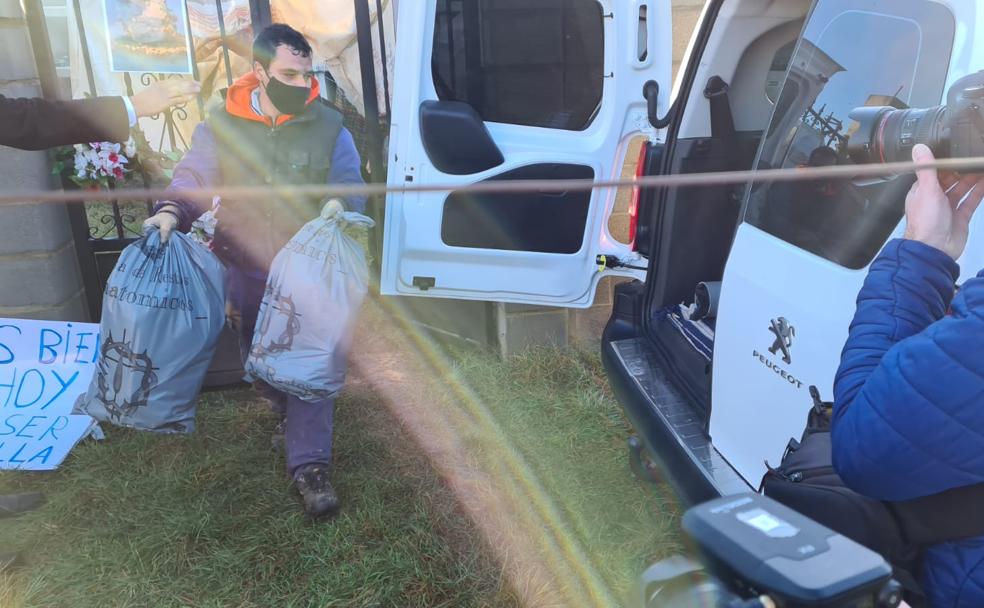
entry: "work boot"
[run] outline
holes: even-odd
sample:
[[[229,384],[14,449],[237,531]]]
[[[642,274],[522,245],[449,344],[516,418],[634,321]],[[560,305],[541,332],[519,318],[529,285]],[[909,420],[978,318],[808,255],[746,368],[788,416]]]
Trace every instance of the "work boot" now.
[[[286,421],[286,417],[281,417],[272,432],[270,440],[272,449],[278,451],[283,450],[285,446]]]
[[[20,494],[0,495],[0,518],[11,517],[37,508],[43,504],[44,500],[43,494],[36,492],[29,492]]]
[[[295,474],[295,485],[302,498],[306,514],[313,518],[328,517],[335,515],[339,508],[339,500],[329,480],[328,466],[316,464],[302,466]]]

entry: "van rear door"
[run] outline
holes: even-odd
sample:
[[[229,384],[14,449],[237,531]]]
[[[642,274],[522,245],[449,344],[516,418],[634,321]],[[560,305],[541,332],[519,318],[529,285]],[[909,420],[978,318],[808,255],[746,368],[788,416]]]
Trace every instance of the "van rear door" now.
[[[715,340],[710,431],[715,446],[750,484],[756,486],[764,473],[766,461],[777,464],[789,439],[801,435],[811,400],[808,389],[816,384],[825,398],[831,398],[833,380],[853,313],[855,299],[870,263],[891,235],[898,234],[911,175],[880,181],[842,181],[753,184],[746,201],[744,214],[726,267]],[[942,102],[954,38],[954,16],[945,4],[912,0],[818,0],[792,59],[768,132],[760,150],[758,166],[788,168],[814,165],[849,164],[846,145],[855,127],[847,115],[853,108],[868,105],[894,105],[898,107],[931,107]]]
[[[382,294],[454,298],[579,307],[590,306],[598,279],[612,271],[598,272],[597,255],[631,258],[629,247],[612,239],[606,221],[615,202],[614,188],[589,192],[548,190],[487,194],[470,193],[462,189],[472,184],[511,180],[606,180],[619,177],[630,135],[651,130],[642,88],[650,79],[669,92],[671,67],[670,0],[420,0],[399,6],[393,112],[389,154],[389,186],[435,184],[450,185],[450,192],[394,193],[387,197],[381,284]],[[661,96],[660,112],[665,114],[667,93]]]

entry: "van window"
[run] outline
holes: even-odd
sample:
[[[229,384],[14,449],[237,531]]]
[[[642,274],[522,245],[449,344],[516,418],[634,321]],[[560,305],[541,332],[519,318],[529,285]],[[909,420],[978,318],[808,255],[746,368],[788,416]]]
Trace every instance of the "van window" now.
[[[568,130],[583,130],[589,126],[602,100],[604,56],[604,23],[600,4],[595,0],[438,0],[432,56],[432,75],[439,99],[465,102],[472,106],[485,121]]]
[[[889,105],[899,108],[935,106],[941,104],[954,36],[954,18],[942,4],[912,0],[895,0],[890,3],[874,0],[819,0],[791,61],[775,112],[759,151],[759,168],[784,168],[851,164],[846,144],[857,125],[847,116],[853,108],[869,105]],[[847,180],[751,185],[745,220],[783,240],[849,268],[858,269],[869,264],[904,215],[904,198],[915,178],[906,176],[863,183]]]

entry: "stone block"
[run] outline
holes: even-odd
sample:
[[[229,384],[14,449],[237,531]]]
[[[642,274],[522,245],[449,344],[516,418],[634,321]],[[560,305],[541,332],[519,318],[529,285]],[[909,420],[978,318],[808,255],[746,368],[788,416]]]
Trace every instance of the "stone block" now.
[[[10,307],[0,306],[0,317],[10,318],[78,322],[89,322],[90,320],[86,312],[83,292],[79,292],[65,302],[51,306]]]
[[[622,213],[622,214],[612,215],[609,219],[609,231],[614,239],[622,243],[629,243],[629,237],[630,215]]]
[[[615,202],[613,208],[612,214],[628,213],[631,204],[634,188],[626,186],[618,188],[616,192]],[[624,179],[633,179],[635,175],[629,175],[627,176],[623,176]]]
[[[51,166],[47,153],[39,151],[34,152],[17,150],[12,148],[0,146],[0,171],[4,172],[3,181],[5,193],[10,194],[20,191],[29,192],[52,189],[55,184],[55,176],[51,176]],[[23,202],[31,202],[27,200]]]
[[[579,346],[590,349],[595,349],[599,347],[603,331],[612,313],[613,297],[615,285],[632,280],[624,277],[607,277],[599,282],[593,306],[587,309],[571,310],[570,315],[570,342]]]
[[[550,309],[546,312],[534,312],[507,314],[501,304],[498,308],[498,319],[500,351],[504,358],[524,351],[532,347],[543,346],[563,347],[569,344],[568,325],[569,315],[566,309]]]
[[[611,305],[613,301],[613,292],[615,283],[625,280],[621,278],[611,277],[605,277],[600,281],[596,291],[596,295],[592,306],[595,307],[605,305]]]
[[[495,321],[496,311],[495,305],[489,302],[428,298],[389,298],[390,304],[415,325],[440,343],[445,344],[467,343],[484,347],[495,347],[497,340]]]
[[[505,303],[501,305],[503,311],[507,314],[514,314],[536,312],[546,312],[559,309],[557,307],[553,307],[540,305]]]
[[[62,205],[25,204],[0,208],[0,256],[30,252],[42,252],[56,250],[72,238],[66,211]]]
[[[635,176],[639,158],[640,149],[646,138],[641,136],[636,136],[630,142],[626,154],[621,176],[626,179],[630,179]],[[631,189],[628,190],[631,194]]]
[[[570,339],[572,343],[589,350],[596,349],[600,346],[602,334],[611,314],[611,304],[592,307],[588,309],[572,311],[570,329],[571,334]]]
[[[627,218],[634,188],[628,187],[617,188],[614,207],[609,219],[609,231],[614,238],[623,243],[628,243],[628,219],[615,219],[623,215]],[[621,179],[633,179],[636,173],[640,148],[644,141],[645,137],[635,137],[629,144],[621,174]]]
[[[701,11],[701,6],[695,5],[686,5],[675,7],[673,11],[673,52],[672,56],[674,62],[680,62],[683,58],[689,43],[691,37],[699,22]]]
[[[0,0],[0,19],[5,19],[24,20],[24,13],[21,5],[20,0]],[[42,0],[34,0],[39,2]]]
[[[30,37],[26,25],[14,27],[0,27],[0,56],[3,60],[0,64],[0,80],[29,80],[38,78]]]
[[[42,95],[39,80],[33,79],[28,80],[6,81],[0,80],[0,94],[5,96],[14,98],[21,97],[41,97]]]
[[[52,307],[67,301],[71,296],[81,289],[81,285],[74,247],[70,240],[57,251],[45,254],[17,254],[0,257],[0,307]]]
[[[587,309],[569,309],[517,304],[497,304],[496,308],[500,347],[503,356],[515,354],[533,346],[564,346],[575,342],[597,346],[611,312],[615,284],[630,280],[619,277],[606,277],[599,282],[592,307]]]

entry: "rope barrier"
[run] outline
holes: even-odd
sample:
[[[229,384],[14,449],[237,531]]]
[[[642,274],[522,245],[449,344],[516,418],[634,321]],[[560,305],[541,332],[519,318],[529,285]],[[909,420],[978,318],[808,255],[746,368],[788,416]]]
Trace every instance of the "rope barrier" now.
[[[911,173],[924,169],[963,172],[978,170],[984,172],[984,157],[945,159],[919,164],[910,162],[806,168],[737,171],[650,176],[633,179],[605,180],[518,180],[484,181],[469,184],[333,185],[264,186],[260,187],[225,186],[190,189],[124,189],[101,191],[27,191],[0,194],[0,207],[22,204],[26,202],[56,204],[148,199],[159,200],[190,200],[209,206],[214,196],[230,200],[253,200],[267,198],[323,198],[353,196],[367,196],[395,193],[430,193],[449,192],[482,194],[584,191],[623,187],[656,188],[676,188],[757,183],[809,181],[840,179],[872,179]]]

